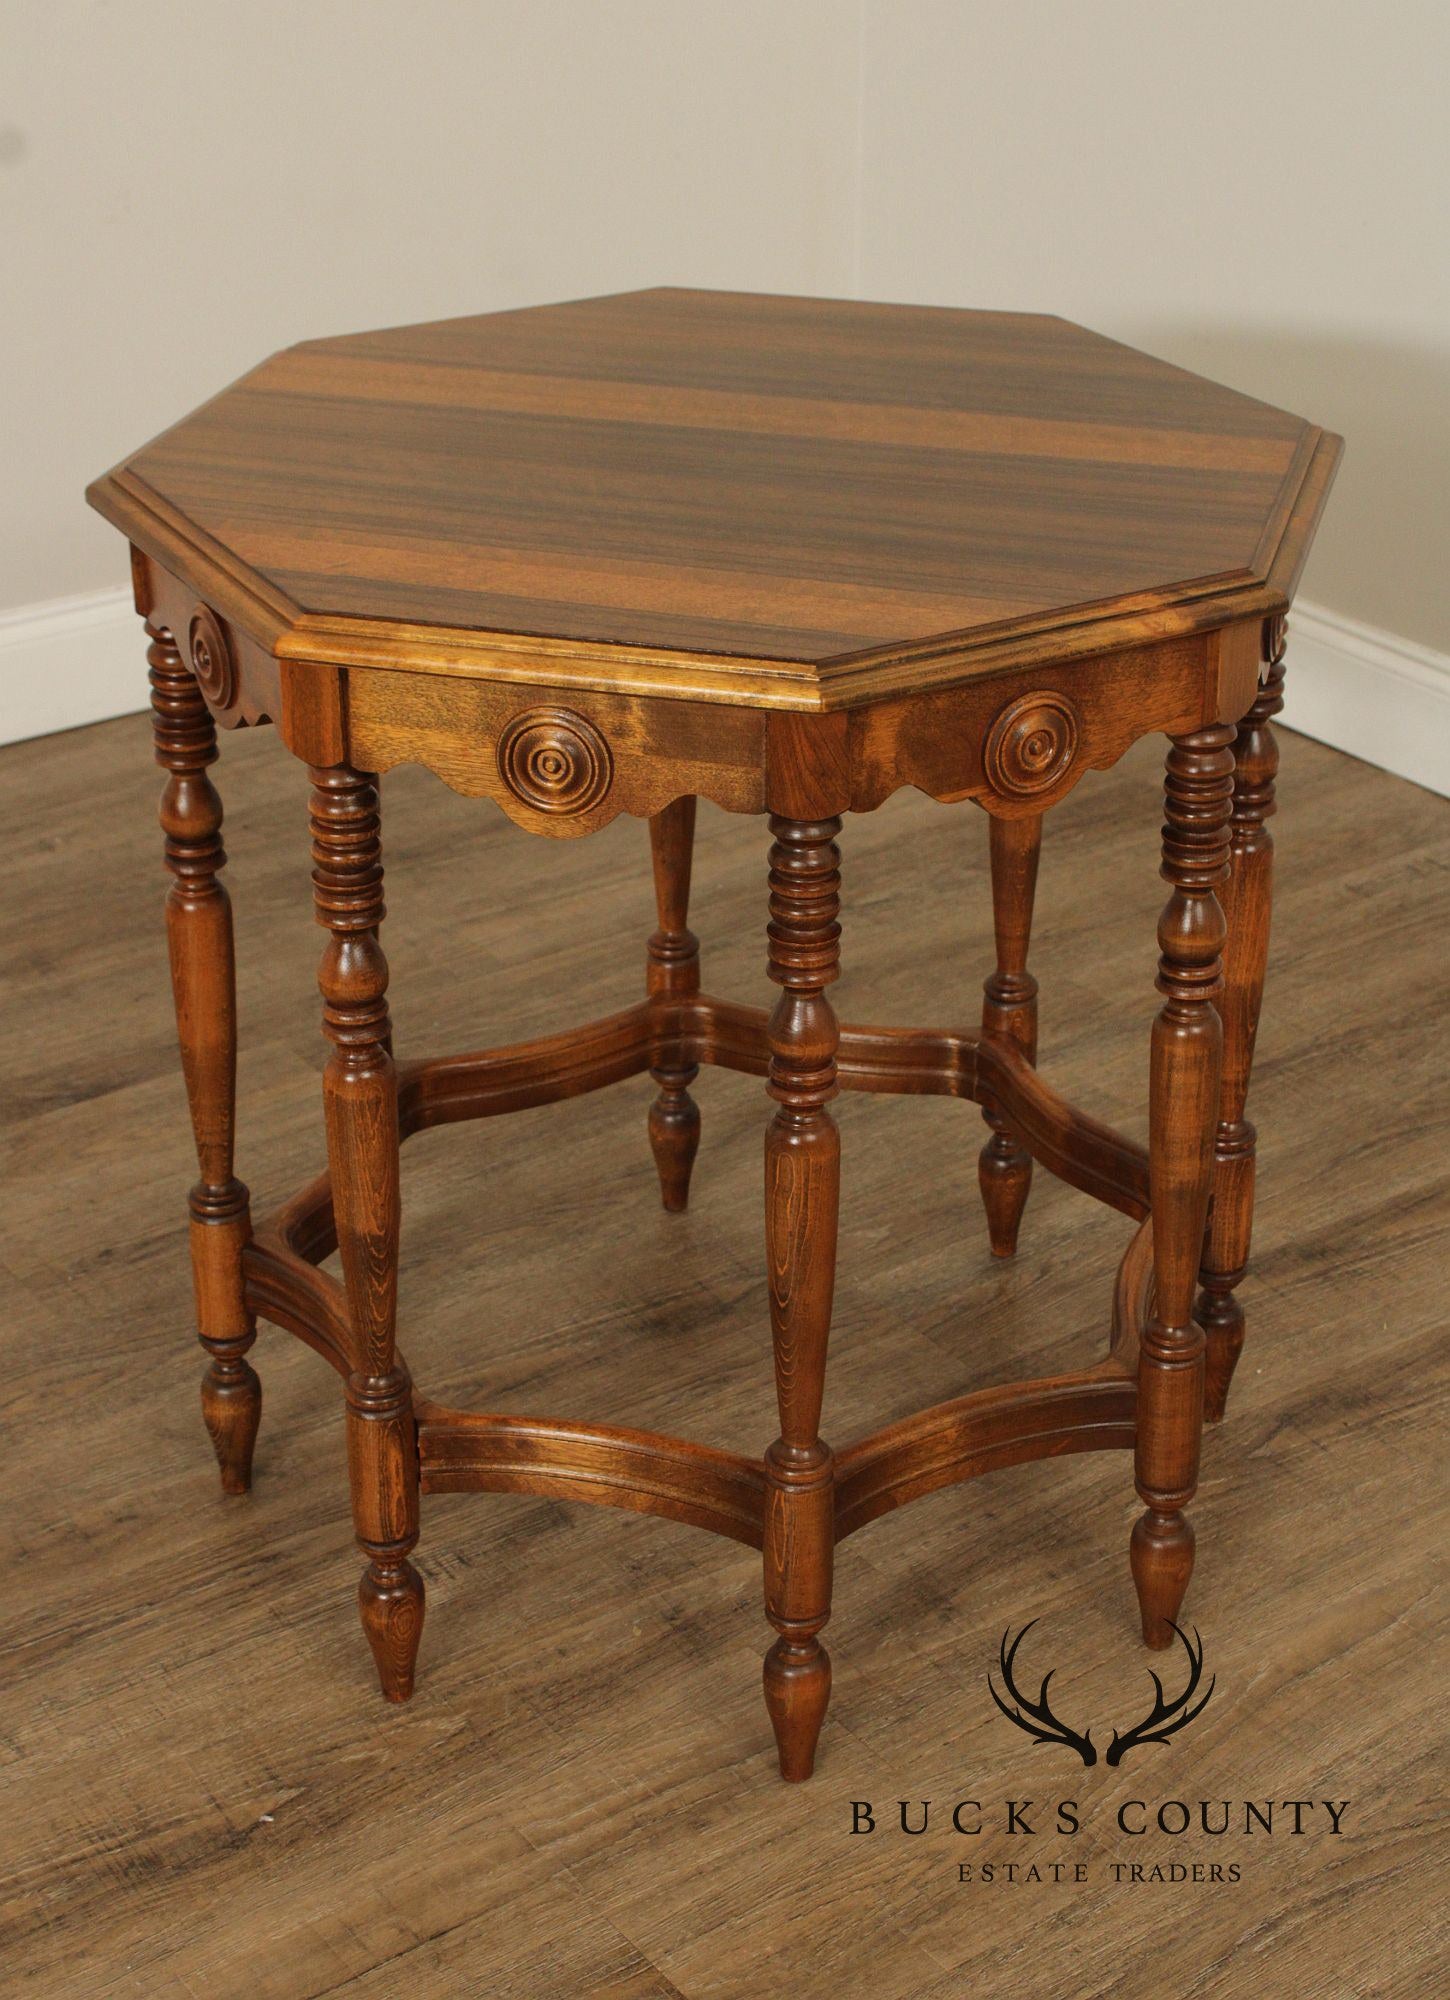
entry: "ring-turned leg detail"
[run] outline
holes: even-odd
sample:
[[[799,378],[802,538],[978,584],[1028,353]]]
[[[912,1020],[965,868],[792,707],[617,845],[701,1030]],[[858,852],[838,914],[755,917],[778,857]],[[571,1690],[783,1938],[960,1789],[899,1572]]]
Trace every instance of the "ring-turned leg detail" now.
[[[687,996],[699,991],[699,942],[687,927],[696,799],[689,795],[671,803],[649,821],[658,928],[648,942],[647,989],[649,995]],[[689,1088],[698,1075],[698,1065],[670,1059],[670,1050],[659,1049],[650,1073],[660,1092],[649,1113],[648,1132],[665,1210],[680,1213],[687,1207],[690,1178],[700,1138],[700,1114]]]
[[[1203,1409],[1204,1334],[1192,1318],[1193,1284],[1204,1238],[1219,1096],[1223,1030],[1214,1003],[1220,991],[1224,919],[1215,891],[1228,873],[1229,819],[1234,767],[1232,725],[1213,725],[1171,740],[1166,766],[1162,873],[1173,889],[1157,925],[1160,954],[1157,988],[1165,997],[1152,1031],[1150,1082],[1150,1177],[1155,1308],[1142,1333],[1135,1460],[1136,1487],[1146,1509],[1131,1534],[1131,1564],[1148,1646],[1167,1647],[1192,1570],[1195,1539],[1184,1510],[1196,1489]]]
[[[255,1338],[255,1321],[244,1302],[241,1257],[250,1237],[248,1190],[233,1174],[236,1043],[234,952],[230,901],[219,875],[226,859],[221,838],[222,806],[207,769],[217,758],[215,723],[168,629],[147,621],[155,759],[169,774],[159,809],[167,865],[173,877],[166,904],[169,957],[179,1040],[199,1170],[189,1201],[191,1253],[199,1340],[211,1358],[201,1388],[202,1413],[217,1456],[224,1492],[237,1495],[248,1491],[261,1408],[261,1386],[246,1356]]]
[[[765,1455],[764,1565],[766,1614],[779,1636],[765,1657],[764,1686],[783,1778],[808,1779],[830,1693],[830,1660],[818,1637],[830,1615],[834,1534],[834,1463],[819,1431],[835,1271],[839,1200],[839,1135],[827,1105],[837,1091],[838,1022],[823,989],[839,975],[839,818],[802,823],[771,816],[769,976],[784,989],[769,1022],[768,1093],[777,1103],[765,1143],[766,1243],[780,1436]]]
[[[411,1384],[406,1368],[399,1363],[381,1377],[351,1376],[347,1389],[348,1462],[357,1540],[368,1560],[358,1585],[359,1610],[384,1696],[391,1702],[404,1702],[413,1694],[415,1667],[424,1616],[425,1594],[422,1578],[406,1557],[418,1539],[419,1470]]]
[[[984,984],[983,1032],[1004,1035],[1016,1043],[1030,1062],[1037,1060],[1037,981],[1026,969],[1041,841],[1042,815],[1019,818],[990,817],[990,849],[996,965]],[[1004,1258],[1015,1254],[1020,1222],[1030,1188],[1033,1164],[1031,1154],[1014,1138],[996,1106],[986,1105],[982,1114],[992,1133],[979,1155],[978,1175],[993,1256]]]
[[[318,976],[324,1004],[324,1031],[333,1045],[323,1082],[332,1198],[353,1343],[346,1396],[349,1475],[357,1540],[368,1561],[359,1588],[359,1607],[385,1697],[400,1702],[411,1696],[424,1608],[424,1583],[407,1559],[418,1538],[419,1471],[410,1379],[394,1348],[400,1218],[398,1110],[387,1001],[388,967],[378,936],[384,912],[378,800],[373,775],[340,768],[312,770],[313,879],[317,920],[330,931]]]
[[[1256,699],[1237,729],[1231,827],[1231,872],[1221,894],[1228,926],[1223,958],[1224,992],[1218,1003],[1224,1030],[1222,1090],[1216,1141],[1212,1206],[1200,1274],[1199,1318],[1206,1334],[1205,1422],[1216,1423],[1224,1416],[1230,1384],[1244,1341],[1244,1310],[1234,1293],[1247,1267],[1254,1200],[1256,1131],[1244,1115],[1265,976],[1270,926],[1274,841],[1266,823],[1275,810],[1275,783],[1280,755],[1271,722],[1283,705],[1285,630],[1282,616],[1265,621],[1266,674]]]

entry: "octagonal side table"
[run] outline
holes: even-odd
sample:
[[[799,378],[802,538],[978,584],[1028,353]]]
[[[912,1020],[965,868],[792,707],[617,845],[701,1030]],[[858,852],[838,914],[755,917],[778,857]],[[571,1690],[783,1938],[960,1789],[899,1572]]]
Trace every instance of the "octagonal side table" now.
[[[307,1341],[342,1377],[363,1622],[387,1697],[412,1694],[425,1591],[411,1560],[426,1491],[526,1492],[664,1515],[761,1548],[769,1624],[764,1687],[784,1777],[809,1777],[829,1694],[828,1623],[835,1543],[912,1498],[1004,1465],[1072,1451],[1131,1448],[1141,1503],[1130,1556],[1147,1644],[1165,1646],[1189,1581],[1201,1423],[1221,1418],[1242,1338],[1255,1143],[1244,1112],[1265,966],[1284,619],[1338,460],[1339,441],[1311,425],[1056,319],[664,290],[308,343],[276,356],[92,486],[91,502],[130,539],[137,609],[147,621],[176,1011],[200,1172],[189,1206],[205,1415],[229,1494],[248,1490],[262,1391],[249,1358],[258,1315]],[[399,1142],[433,1126],[563,1099],[648,1071],[657,1091],[647,1122],[665,1208],[684,1209],[701,1130],[690,1088],[703,1062],[766,1078],[765,1241],[780,1434],[758,1457],[594,1422],[449,1409],[416,1392],[398,1344]],[[1035,1162],[1138,1223],[1116,1282],[1109,1352],[1091,1369],[975,1390],[833,1450],[821,1436],[838,1217],[839,1139],[829,1106],[839,1089],[945,1095],[978,1104],[988,1127],[978,1169],[993,1253],[1013,1255]],[[539,1041],[464,1055],[395,1055],[387,995],[378,773],[411,761],[545,837],[585,836],[624,811],[648,820],[659,915],[638,1005]],[[1149,731],[1167,735],[1158,974],[1146,1147],[1073,1108],[1040,1072],[1029,940],[1044,813]],[[233,1161],[235,1001],[215,730],[269,721],[311,775],[312,878],[322,953],[327,1170],[255,1230]],[[841,816],[874,809],[903,785],[987,810],[996,943],[979,1030],[840,1025],[827,994],[838,972]],[[687,907],[696,798],[769,819],[766,1011],[704,992]]]

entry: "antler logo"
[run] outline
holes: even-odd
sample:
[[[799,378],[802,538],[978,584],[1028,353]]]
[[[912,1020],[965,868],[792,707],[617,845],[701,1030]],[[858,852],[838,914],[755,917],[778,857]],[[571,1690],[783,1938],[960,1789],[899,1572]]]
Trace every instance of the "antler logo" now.
[[[1004,1631],[999,1649],[999,1663],[1006,1691],[1017,1705],[1011,1708],[999,1693],[989,1673],[988,1680],[989,1690],[999,1710],[1012,1722],[1032,1737],[1036,1743],[1057,1743],[1077,1751],[1086,1767],[1097,1763],[1097,1749],[1092,1743],[1090,1729],[1080,1735],[1053,1716],[1048,1703],[1048,1691],[1054,1670],[1043,1677],[1037,1701],[1033,1703],[1019,1692],[1013,1680],[1013,1664],[1022,1641],[1037,1621],[1033,1620],[1023,1627],[1008,1648],[1009,1628]]]
[[[1163,1743],[1202,1712],[1214,1690],[1217,1675],[1211,1677],[1207,1689],[1195,1705],[1189,1706],[1198,1687],[1203,1667],[1203,1645],[1196,1627],[1193,1643],[1176,1623],[1169,1621],[1176,1635],[1183,1645],[1189,1661],[1189,1679],[1181,1694],[1171,1702],[1165,1699],[1163,1684],[1156,1673],[1148,1672],[1156,1691],[1154,1706],[1144,1718],[1121,1736],[1115,1728],[1105,1761],[1111,1765],[1119,1764],[1128,1751],[1146,1743]]]
[[[1086,1768],[1097,1764],[1098,1754],[1090,1728],[1079,1733],[1052,1713],[1047,1695],[1055,1669],[1044,1676],[1035,1702],[1021,1693],[1012,1678],[1016,1656],[1023,1639],[1037,1621],[1033,1619],[1011,1639],[1010,1627],[1004,1632],[999,1649],[999,1667],[1008,1700],[1003,1698],[989,1673],[988,1686],[994,1702],[1004,1716],[1038,1743],[1058,1744],[1077,1752]],[[1203,1670],[1203,1643],[1195,1627],[1192,1641],[1175,1623],[1171,1626],[1186,1651],[1190,1676],[1182,1692],[1171,1701],[1166,1698],[1162,1681],[1156,1673],[1148,1672],[1155,1689],[1155,1701],[1148,1714],[1123,1733],[1115,1727],[1104,1759],[1108,1765],[1119,1765],[1129,1751],[1148,1743],[1164,1743],[1201,1713],[1215,1689],[1216,1676],[1211,1677],[1203,1696],[1194,1703]]]

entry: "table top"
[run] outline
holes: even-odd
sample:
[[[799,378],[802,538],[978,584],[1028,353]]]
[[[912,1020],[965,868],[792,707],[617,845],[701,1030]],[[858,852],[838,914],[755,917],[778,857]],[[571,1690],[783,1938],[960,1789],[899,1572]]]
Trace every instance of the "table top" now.
[[[473,672],[489,647],[594,657],[603,680],[664,693],[816,688],[825,707],[836,689],[941,684],[1022,660],[1093,651],[1285,608],[1333,473],[1340,442],[1303,420],[1054,317],[665,288],[305,343],[274,356],[96,482],[89,499],[143,548],[201,586],[227,581],[226,611],[280,656]]]

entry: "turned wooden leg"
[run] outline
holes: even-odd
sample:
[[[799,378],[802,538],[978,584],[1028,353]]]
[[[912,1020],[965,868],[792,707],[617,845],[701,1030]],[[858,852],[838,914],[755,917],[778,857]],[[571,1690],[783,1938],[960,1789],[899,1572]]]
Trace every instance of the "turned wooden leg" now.
[[[698,939],[686,928],[697,799],[689,795],[673,802],[649,820],[658,927],[648,942],[647,987],[648,995],[687,996],[699,991]],[[681,1061],[679,1049],[660,1044],[650,1072],[660,1092],[649,1112],[648,1131],[665,1210],[680,1213],[687,1207],[690,1177],[700,1137],[700,1114],[689,1088],[698,1074],[698,1065]]]
[[[169,774],[160,805],[166,862],[173,878],[165,908],[176,1019],[199,1171],[189,1199],[191,1256],[199,1340],[210,1356],[201,1391],[203,1417],[217,1455],[224,1493],[247,1492],[261,1409],[261,1383],[245,1357],[255,1338],[255,1322],[244,1301],[241,1256],[250,1235],[248,1190],[233,1174],[236,1042],[234,955],[230,902],[219,873],[226,859],[221,839],[222,805],[207,773],[217,754],[215,726],[191,671],[185,665],[168,629],[147,621],[155,759]]]
[[[996,967],[984,984],[983,1032],[1003,1035],[1017,1043],[1029,1061],[1036,1062],[1038,981],[1026,970],[1043,821],[1040,814],[1011,819],[992,816],[989,822]],[[992,1255],[1007,1258],[1015,1253],[1020,1222],[1031,1184],[1033,1162],[1030,1153],[1014,1139],[995,1105],[987,1104],[982,1112],[991,1134],[979,1157],[979,1183],[987,1218]]]
[[[1225,922],[1215,891],[1228,874],[1229,819],[1234,767],[1232,725],[1213,725],[1172,739],[1166,765],[1162,873],[1173,889],[1158,924],[1160,955],[1157,987],[1165,997],[1152,1031],[1149,1136],[1155,1308],[1143,1332],[1139,1366],[1135,1467],[1137,1492],[1147,1508],[1132,1531],[1131,1562],[1147,1645],[1167,1647],[1192,1570],[1195,1539],[1184,1510],[1196,1489],[1204,1397],[1204,1334],[1191,1317],[1194,1277],[1203,1244],[1219,1098],[1223,1030],[1214,1003],[1220,989]]]
[[[1232,1377],[1244,1342],[1244,1311],[1235,1294],[1248,1262],[1254,1199],[1256,1131],[1244,1116],[1263,989],[1269,940],[1274,842],[1266,822],[1274,812],[1279,753],[1271,721],[1283,706],[1285,628],[1282,616],[1265,621],[1264,647],[1267,671],[1257,697],[1237,729],[1231,825],[1231,873],[1220,894],[1228,927],[1223,957],[1224,991],[1218,1002],[1224,1033],[1222,1089],[1216,1140],[1212,1203],[1201,1268],[1198,1316],[1206,1334],[1205,1421],[1222,1420]]]
[[[780,1437],[767,1451],[764,1562],[766,1615],[779,1635],[764,1659],[765,1699],[776,1737],[781,1773],[789,1781],[809,1778],[830,1692],[830,1660],[818,1637],[830,1615],[834,1536],[834,1463],[819,1431],[835,1271],[839,1199],[839,1136],[827,1105],[836,1092],[837,1021],[823,990],[839,973],[839,818],[802,822],[771,816],[769,976],[784,989],[770,1019],[768,1090],[777,1107],[765,1137],[766,1242]]]
[[[373,775],[341,767],[312,770],[313,877],[317,920],[330,931],[319,973],[325,1032],[333,1045],[323,1081],[328,1151],[338,1241],[351,1323],[353,1369],[346,1390],[348,1461],[356,1535],[367,1562],[358,1590],[361,1615],[385,1697],[400,1702],[411,1696],[424,1608],[424,1583],[407,1559],[418,1538],[419,1473],[410,1379],[395,1347],[400,1198],[396,1075],[391,1053],[387,999],[388,967],[378,936],[384,913],[378,799]]]

